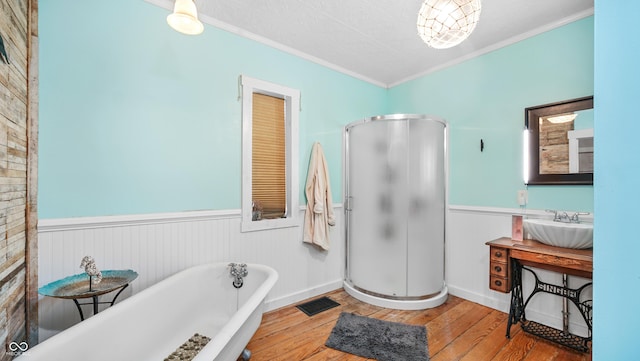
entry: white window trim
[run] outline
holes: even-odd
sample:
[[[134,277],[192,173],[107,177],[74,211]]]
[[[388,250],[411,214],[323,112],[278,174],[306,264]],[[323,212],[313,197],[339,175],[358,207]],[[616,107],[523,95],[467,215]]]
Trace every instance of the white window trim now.
[[[299,121],[300,97],[299,90],[294,89],[242,75],[241,79],[242,89],[242,204],[241,211],[242,217],[241,228],[242,232],[299,226],[299,182],[298,159],[299,143],[298,138],[299,130],[298,125]],[[285,100],[286,144],[286,167],[287,211],[286,218],[276,219],[265,219],[258,221],[252,221],[252,103],[253,93],[259,93],[280,98]]]
[[[579,146],[579,140],[586,138],[594,138],[594,128],[589,128],[587,129],[568,131],[567,135],[569,140],[569,173],[579,173],[579,155],[580,151]]]

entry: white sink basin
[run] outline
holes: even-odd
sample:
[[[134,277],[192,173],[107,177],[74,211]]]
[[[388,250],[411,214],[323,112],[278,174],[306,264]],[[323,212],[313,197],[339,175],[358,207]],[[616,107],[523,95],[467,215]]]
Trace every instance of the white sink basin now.
[[[527,231],[532,238],[542,243],[553,246],[577,249],[584,249],[593,247],[593,224],[589,223],[569,223],[555,222],[551,220],[537,219],[524,219],[525,235]]]

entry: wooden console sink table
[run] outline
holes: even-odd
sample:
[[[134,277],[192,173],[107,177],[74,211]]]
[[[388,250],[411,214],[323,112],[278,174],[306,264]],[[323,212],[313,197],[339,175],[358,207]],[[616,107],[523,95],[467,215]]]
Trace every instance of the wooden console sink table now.
[[[507,293],[511,292],[511,301],[506,336],[510,337],[511,326],[516,323],[520,323],[524,331],[583,352],[589,352],[588,344],[591,340],[592,326],[592,300],[581,300],[581,294],[587,287],[591,287],[593,283],[588,283],[577,289],[568,288],[566,282],[566,274],[586,278],[592,278],[593,264],[592,249],[580,250],[549,246],[533,240],[516,241],[506,237],[487,242],[490,247],[490,288],[497,291]],[[553,294],[563,297],[565,301],[564,318],[563,316],[564,330],[559,330],[531,321],[527,321],[525,315],[525,309],[530,299],[539,292]],[[590,332],[587,338],[568,333],[568,314],[565,306],[570,300],[579,310]],[[563,274],[563,285],[554,285],[540,281],[535,272],[528,267],[533,267]],[[535,288],[525,301],[522,291],[522,269],[531,272],[535,279]]]

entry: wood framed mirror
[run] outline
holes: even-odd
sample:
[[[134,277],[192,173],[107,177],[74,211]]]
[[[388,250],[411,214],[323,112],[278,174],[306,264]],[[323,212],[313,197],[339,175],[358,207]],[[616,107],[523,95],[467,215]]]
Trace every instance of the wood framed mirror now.
[[[593,96],[589,96],[570,100],[531,107],[525,109],[525,126],[527,130],[526,136],[528,143],[525,168],[528,173],[526,183],[530,185],[593,185]]]

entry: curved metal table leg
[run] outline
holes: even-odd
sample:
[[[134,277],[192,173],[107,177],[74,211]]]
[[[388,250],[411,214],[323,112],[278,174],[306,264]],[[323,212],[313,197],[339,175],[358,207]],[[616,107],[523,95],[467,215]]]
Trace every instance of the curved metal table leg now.
[[[93,304],[93,316],[99,312],[99,303],[106,303],[110,305],[108,306],[113,306],[119,296],[130,284],[125,284],[124,287],[123,285],[110,302],[99,302],[99,296],[97,295],[92,296],[92,302],[81,303],[75,298],[72,299],[76,306],[80,315],[81,321],[85,320],[81,306],[86,305]]]
[[[125,284],[117,293],[114,297],[110,303],[110,306],[114,306],[113,305],[118,297],[129,285],[130,284]]]
[[[76,300],[78,299],[73,299],[74,302],[79,312],[81,320],[82,321],[84,320],[84,316],[81,308],[81,304]]]
[[[92,296],[93,306],[93,315],[97,314],[99,312],[98,307],[98,296],[96,295],[97,296]]]

